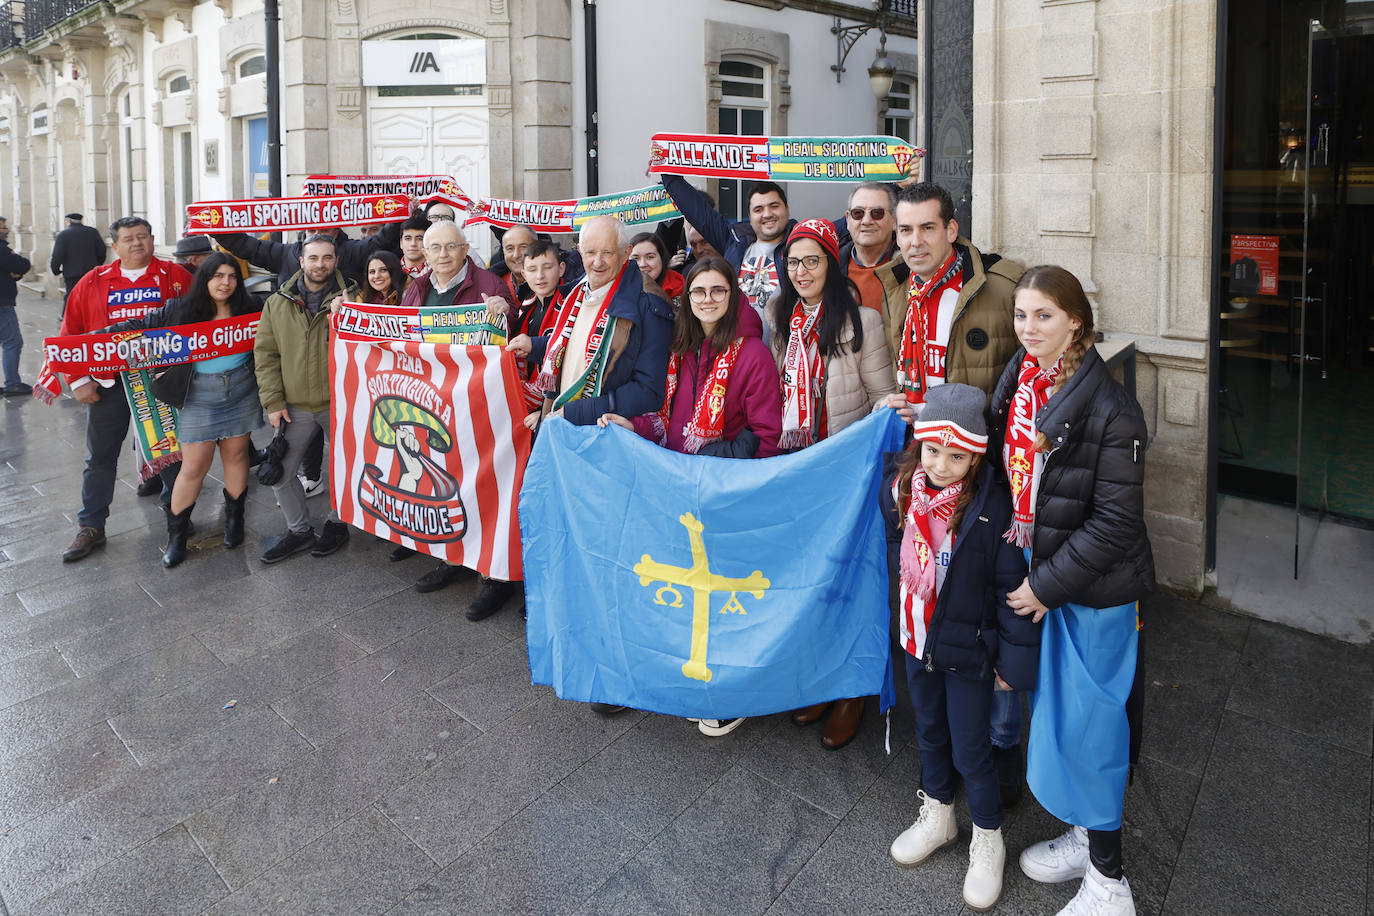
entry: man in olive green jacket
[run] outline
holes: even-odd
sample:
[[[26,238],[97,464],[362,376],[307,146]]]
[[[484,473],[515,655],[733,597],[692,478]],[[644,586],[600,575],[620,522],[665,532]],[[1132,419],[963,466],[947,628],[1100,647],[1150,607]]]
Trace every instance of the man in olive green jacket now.
[[[318,537],[311,525],[304,491],[296,472],[316,429],[328,434],[330,422],[329,343],[329,303],[337,297],[356,299],[359,290],[338,271],[336,245],[332,237],[317,234],[307,239],[300,247],[300,270],[266,301],[258,327],[254,353],[260,401],[274,429],[283,430],[288,449],[282,460],[282,477],[273,488],[288,525],[285,534],[264,539],[261,545],[261,561],[273,564],[309,547],[313,556],[323,557],[339,549],[348,539],[348,529],[331,510]]]
[[[1004,367],[1020,348],[1012,320],[1012,292],[1024,269],[1019,265],[994,253],[982,253],[960,234],[949,193],[937,185],[925,182],[900,189],[897,206],[897,242],[905,263],[882,265],[875,273],[886,293],[885,324],[898,375],[899,390],[910,403],[919,403],[931,385],[947,382],[970,384],[990,393]],[[920,291],[927,319],[923,326],[907,321],[912,283]],[[912,340],[905,339],[904,329],[911,331]]]

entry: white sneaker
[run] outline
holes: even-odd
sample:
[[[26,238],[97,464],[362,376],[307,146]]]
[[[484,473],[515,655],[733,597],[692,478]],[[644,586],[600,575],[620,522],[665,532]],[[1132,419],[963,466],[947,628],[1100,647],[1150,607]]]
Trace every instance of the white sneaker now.
[[[1077,893],[1067,906],[1059,912],[1059,916],[1133,916],[1136,912],[1130,887],[1124,876],[1119,879],[1110,879],[1104,876],[1093,867],[1089,866]]]
[[[1089,852],[1087,830],[1075,825],[1068,832],[1054,839],[1034,844],[1023,851],[1019,857],[1020,867],[1026,876],[1039,883],[1061,883],[1081,878],[1086,874],[1089,864]]]
[[[303,474],[298,474],[298,477],[304,490],[304,494],[308,498],[320,493],[323,489],[323,478],[313,479],[308,478]]]
[[[746,719],[742,717],[723,720],[711,719],[698,719],[698,729],[702,734],[713,737],[723,736],[738,728]]]
[[[943,804],[925,794],[923,790],[918,790],[917,796],[923,801],[916,821],[893,841],[890,848],[890,856],[898,865],[909,868],[918,865],[936,851],[956,841],[958,832],[953,804]]]
[[[1005,848],[1000,829],[985,830],[975,824],[969,850],[969,865],[963,885],[963,897],[968,908],[976,912],[985,912],[993,908],[1001,896],[1005,863]]]

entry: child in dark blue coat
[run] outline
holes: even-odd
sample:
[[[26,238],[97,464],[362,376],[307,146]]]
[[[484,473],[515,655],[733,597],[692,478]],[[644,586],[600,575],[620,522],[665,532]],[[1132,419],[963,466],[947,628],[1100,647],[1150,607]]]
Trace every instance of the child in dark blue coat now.
[[[995,478],[992,465],[981,460],[987,448],[984,392],[970,385],[947,384],[930,389],[914,427],[914,442],[898,461],[895,477],[883,493],[885,514],[900,530],[899,638],[908,656],[906,667],[922,766],[921,810],[915,823],[894,840],[889,853],[900,866],[913,867],[958,838],[953,806],[956,768],[964,779],[974,827],[962,896],[970,909],[981,912],[991,908],[1001,896],[1005,858],[999,785],[988,734],[995,677],[1019,690],[1034,686],[1038,659],[1039,627],[1012,612],[1005,597],[1023,581],[1027,568],[1024,552],[1003,540],[1012,518],[1010,494]]]

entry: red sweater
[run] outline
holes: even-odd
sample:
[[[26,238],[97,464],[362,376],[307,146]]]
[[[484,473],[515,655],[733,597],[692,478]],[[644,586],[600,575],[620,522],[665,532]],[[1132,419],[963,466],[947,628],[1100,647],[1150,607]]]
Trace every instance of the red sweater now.
[[[77,335],[93,332],[127,320],[141,318],[147,313],[188,292],[192,276],[178,264],[153,258],[144,274],[135,282],[123,277],[119,260],[90,271],[71,289],[59,331],[59,335]]]

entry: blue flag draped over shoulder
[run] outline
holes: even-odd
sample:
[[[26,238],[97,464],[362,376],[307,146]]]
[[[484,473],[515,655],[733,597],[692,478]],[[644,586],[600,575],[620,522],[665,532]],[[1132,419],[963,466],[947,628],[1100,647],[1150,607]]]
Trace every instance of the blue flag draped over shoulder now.
[[[720,718],[766,715],[833,699],[882,693],[884,709],[892,700],[886,544],[878,497],[883,453],[900,449],[905,427],[895,412],[886,409],[799,453],[758,460],[737,460],[680,454],[660,447],[620,427],[578,427],[557,419],[543,424],[526,472],[520,502],[528,617],[527,638],[532,681],[552,685],[562,699],[620,704],[671,715]]]

